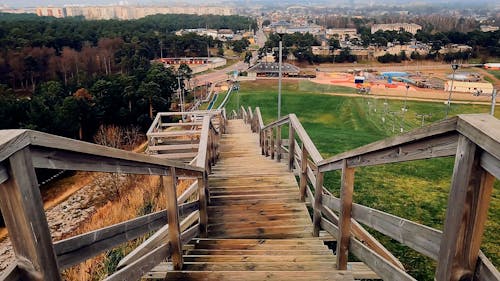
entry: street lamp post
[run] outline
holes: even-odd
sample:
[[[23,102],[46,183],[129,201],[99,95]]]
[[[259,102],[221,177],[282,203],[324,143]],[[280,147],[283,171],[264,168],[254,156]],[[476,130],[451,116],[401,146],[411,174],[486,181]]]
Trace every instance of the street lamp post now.
[[[282,39],[280,35],[279,48],[279,74],[278,93],[278,111],[277,116],[278,114],[278,120],[281,116],[281,99],[282,81]]]
[[[450,84],[449,94],[447,102],[447,104],[445,118],[449,117],[448,116],[451,104],[451,98],[453,87],[453,86],[455,75],[456,70],[459,68],[459,65],[454,61],[451,66],[453,71],[452,75],[451,86]]]
[[[406,94],[404,102],[404,105],[403,112],[406,112],[407,110],[407,106],[408,92],[410,87],[408,83],[407,82],[405,86],[406,88]]]

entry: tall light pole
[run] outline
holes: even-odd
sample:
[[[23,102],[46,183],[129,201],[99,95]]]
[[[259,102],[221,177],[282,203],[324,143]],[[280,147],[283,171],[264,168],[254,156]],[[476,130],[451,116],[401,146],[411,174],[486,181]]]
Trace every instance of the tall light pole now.
[[[406,112],[407,110],[407,106],[408,92],[410,87],[408,83],[407,82],[405,86],[406,88],[406,94],[404,102],[404,105],[403,112]]]
[[[282,80],[282,40],[280,35],[279,48],[279,74],[278,93],[278,120],[281,116],[281,98]]]
[[[451,86],[450,84],[449,94],[447,102],[447,104],[445,118],[449,117],[448,116],[451,104],[451,97],[453,88],[453,84],[455,76],[455,73],[459,66],[456,62],[457,61],[454,61],[451,66],[453,71],[452,75]]]
[[[280,26],[277,29],[277,33],[280,39],[279,44],[279,60],[278,58],[279,64],[279,72],[278,91],[278,108],[277,110],[278,120],[281,116],[281,100],[282,80],[282,39],[285,32],[284,27]]]

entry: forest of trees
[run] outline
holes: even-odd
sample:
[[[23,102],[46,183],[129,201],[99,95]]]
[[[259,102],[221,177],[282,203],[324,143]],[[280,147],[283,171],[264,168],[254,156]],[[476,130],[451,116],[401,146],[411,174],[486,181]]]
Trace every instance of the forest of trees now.
[[[165,56],[207,56],[207,47],[222,47],[221,42],[210,37],[191,34],[176,36],[172,31],[189,28],[204,27],[240,30],[256,25],[255,21],[247,17],[233,16],[157,15],[131,21],[106,20],[88,21],[78,18],[59,19],[29,15],[16,15],[0,14],[0,105],[0,129],[13,128],[28,128],[70,137],[92,140],[94,133],[101,124],[111,124],[123,126],[137,125],[144,130],[149,126],[153,111],[168,111],[178,86],[177,74],[182,77],[181,88],[190,77],[190,70],[175,72],[160,65],[151,64],[151,60],[160,56],[160,51]]]

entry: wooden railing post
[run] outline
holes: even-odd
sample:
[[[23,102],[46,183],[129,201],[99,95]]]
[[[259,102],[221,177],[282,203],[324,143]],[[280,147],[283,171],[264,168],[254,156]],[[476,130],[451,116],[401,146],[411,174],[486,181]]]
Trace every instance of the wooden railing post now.
[[[316,185],[314,197],[313,212],[313,236],[318,238],[320,230],[321,227],[322,205],[323,181],[324,177],[324,173],[318,171],[316,174]]]
[[[301,164],[300,182],[299,185],[300,195],[300,199],[303,203],[305,200],[307,184],[307,169],[308,161],[307,163],[308,156],[308,152],[303,142],[301,148],[302,149]]]
[[[275,141],[274,132],[274,128],[270,128],[269,131],[270,144],[269,149],[270,149],[271,159],[275,159]]]
[[[180,270],[183,266],[182,245],[180,240],[181,236],[179,220],[179,215],[178,210],[176,188],[176,180],[177,182],[176,172],[174,167],[170,169],[171,173],[170,178],[165,185],[166,189],[167,203],[167,213],[169,229],[168,234],[169,241],[170,245],[172,260],[173,265],[175,270]],[[164,176],[162,180],[165,180]]]
[[[282,144],[281,135],[282,127],[278,125],[276,128],[276,158],[277,162],[280,162],[281,160],[281,142]]]
[[[482,168],[479,161],[481,153],[481,149],[467,137],[460,135],[459,137],[447,208],[446,215],[437,264],[435,280],[444,281],[473,280],[478,256],[492,192],[494,180],[493,176]]]
[[[198,183],[199,205],[200,227],[200,236],[205,238],[207,237],[208,215],[208,202],[207,198],[208,192],[207,186],[208,182],[208,177],[206,173],[202,173],[200,177],[198,177]]]
[[[342,270],[347,270],[348,254],[349,244],[351,233],[351,216],[352,202],[354,183],[354,179],[355,169],[347,167],[347,161],[343,160],[342,174],[341,179],[340,201],[339,230],[337,240],[337,269]]]
[[[289,160],[288,167],[291,172],[293,169],[295,154],[295,132],[293,127],[292,122],[289,122],[289,139],[288,143],[289,155]]]
[[[262,140],[262,155],[269,156],[268,153],[267,147],[268,143],[267,138],[267,131],[265,130],[261,130]]]
[[[8,167],[9,179],[0,186],[0,206],[9,235],[16,257],[21,258],[28,259],[36,272],[29,272],[32,274],[23,274],[26,280],[53,280],[57,281],[61,279],[50,233],[34,168],[32,163],[31,154],[29,148],[25,148],[10,156],[8,160]],[[34,279],[37,275],[38,279]]]

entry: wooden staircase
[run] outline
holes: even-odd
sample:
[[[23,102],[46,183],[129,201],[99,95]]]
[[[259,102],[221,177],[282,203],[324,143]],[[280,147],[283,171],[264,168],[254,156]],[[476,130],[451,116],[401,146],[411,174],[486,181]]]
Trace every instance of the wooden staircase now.
[[[273,161],[261,155],[258,138],[242,120],[230,120],[227,125],[227,130],[220,143],[220,157],[209,177],[208,238],[195,238],[185,247],[184,266],[181,271],[174,271],[170,263],[164,262],[157,266],[145,276],[151,279],[181,280],[349,280],[365,278],[378,278],[364,263],[350,263],[347,271],[336,271],[336,257],[320,238],[312,236],[312,222],[305,203],[300,201],[298,186],[294,176],[284,163]]]

